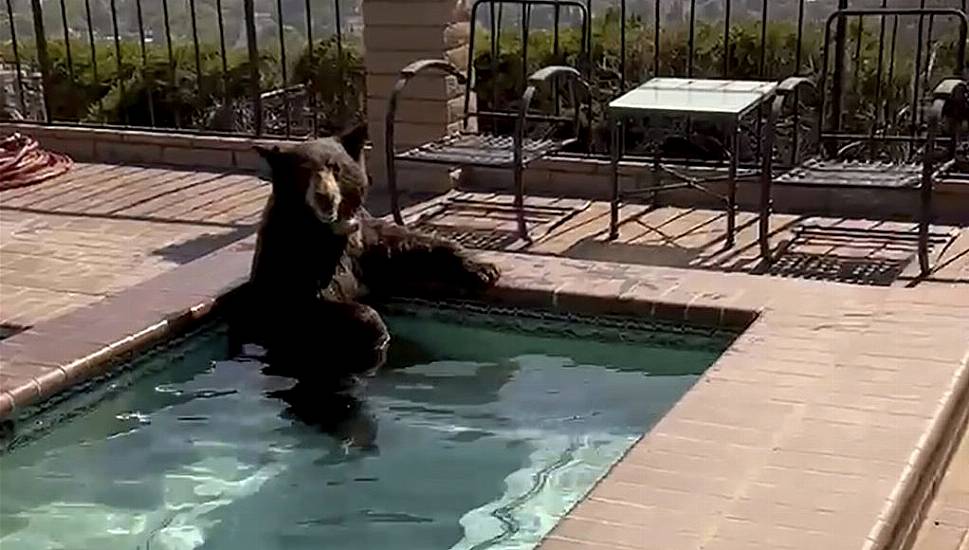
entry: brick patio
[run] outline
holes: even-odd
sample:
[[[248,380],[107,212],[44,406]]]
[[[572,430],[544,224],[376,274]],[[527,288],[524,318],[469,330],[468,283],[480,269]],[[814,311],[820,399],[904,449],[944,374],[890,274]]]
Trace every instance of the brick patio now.
[[[612,244],[601,241],[607,221],[605,205],[595,202],[525,254],[485,252],[503,267],[504,277],[492,299],[570,311],[627,313],[701,324],[736,324],[758,319],[680,402],[548,537],[542,549],[687,549],[856,549],[893,548],[920,524],[920,499],[931,495],[928,483],[938,478],[957,425],[963,421],[969,377],[969,303],[966,235],[954,236],[938,260],[943,267],[927,282],[902,275],[882,286],[867,286],[758,275],[749,223],[741,233],[736,251],[722,252],[717,241],[722,222],[716,212],[684,209],[624,210],[623,238]],[[0,343],[2,362],[0,416],[105,369],[104,358],[163,337],[186,319],[203,315],[219,296],[245,279],[252,250],[252,231],[268,189],[248,175],[84,164],[62,180],[0,194],[3,322],[35,326]],[[955,541],[964,521],[964,448],[957,457],[922,534],[921,545]],[[873,239],[848,255],[875,257],[905,247]],[[802,252],[843,257],[838,240],[808,243]],[[774,242],[780,245],[796,220],[779,217]],[[874,227],[876,223],[820,218],[821,225]]]
[[[960,445],[952,459],[951,465],[942,482],[937,497],[929,510],[913,550],[969,550],[969,438],[964,434]]]
[[[748,211],[738,214],[737,244],[724,251],[725,214],[716,210],[669,206],[652,208],[636,205],[625,206],[621,212],[620,237],[615,241],[608,241],[609,204],[597,201],[559,225],[544,238],[527,249],[531,253],[578,259],[734,273],[760,274],[871,285],[909,287],[924,285],[969,289],[969,231],[957,227],[933,226],[935,269],[929,277],[920,279],[917,264],[914,260],[916,225],[912,223],[873,220],[776,214],[772,218],[772,248],[783,250],[776,265],[767,270],[760,260],[757,244],[757,215]],[[449,229],[460,239],[466,229],[514,231],[514,219],[506,210],[496,209],[491,212],[456,208],[438,215],[422,218],[421,227],[433,227],[447,234]],[[554,207],[570,200],[530,197],[526,204]],[[485,193],[473,193],[480,201],[507,202],[511,197]],[[522,248],[522,242],[512,242],[491,248],[495,250],[516,251]],[[428,207],[411,209],[411,219],[417,219]]]
[[[29,326],[94,302],[202,256],[252,233],[270,188],[251,175],[98,164],[80,164],[68,174],[37,186],[0,192],[0,254],[3,260],[0,288],[0,325]]]
[[[969,230],[969,177],[948,178],[934,187],[933,274],[920,279],[914,260],[914,225],[876,219],[910,216],[918,204],[910,190],[775,188],[772,243],[780,261],[769,267],[757,258],[756,219],[748,212],[740,214],[736,247],[723,251],[724,218],[717,200],[684,190],[664,194],[662,207],[625,206],[619,240],[606,241],[611,170],[607,159],[565,155],[532,163],[524,181],[534,213],[573,208],[571,215],[532,216],[533,229],[552,229],[549,235],[528,248],[516,238],[504,197],[482,189],[511,189],[509,171],[401,167],[399,184],[409,191],[447,191],[459,180],[492,206],[469,213],[451,210],[424,220],[425,227],[477,246],[503,269],[502,280],[487,300],[575,313],[616,313],[744,331],[680,401],[553,530],[539,548],[543,550],[969,550]],[[2,122],[0,131],[21,131],[80,163],[73,173],[38,186],[0,193],[0,431],[32,405],[101,374],[145,349],[195,325],[232,301],[232,292],[247,280],[256,224],[269,188],[251,175],[259,161],[250,138],[53,123]],[[402,67],[418,59],[445,59],[464,68],[481,21],[470,20],[469,3],[452,0],[362,0],[354,16],[362,22],[362,60],[370,137],[369,170],[377,186],[386,186],[385,116]],[[628,25],[623,3],[619,21],[642,46],[652,26],[654,69],[642,64],[645,50],[619,56],[620,87],[670,64],[663,51],[701,64],[722,54],[724,78],[739,71],[728,31],[718,51],[696,52],[694,21],[739,24],[754,11],[773,24],[787,17],[780,2],[763,2],[761,9],[725,1],[722,14],[689,14],[690,27],[661,27],[661,19],[687,21],[685,9],[662,14],[657,0],[655,21],[638,13],[636,27]],[[417,75],[400,99],[395,138],[398,149],[437,138],[461,125],[464,93],[456,77]],[[913,91],[910,117],[878,115],[877,132],[913,130],[920,90],[947,68],[942,17],[930,16],[925,82],[904,82],[906,57],[895,57],[898,32],[893,31],[885,98],[830,109],[833,121],[868,112],[899,113],[894,83]],[[808,74],[800,54],[811,49],[801,30],[817,31],[817,2],[801,2],[793,73]],[[57,39],[40,2],[29,3],[36,23],[31,48]],[[784,50],[762,55],[758,78],[785,78]],[[647,158],[619,170],[626,190],[646,183]],[[860,29],[851,74],[867,79],[873,48],[864,47]],[[757,178],[741,178],[737,204],[751,211],[759,201]],[[595,65],[627,48],[593,40]],[[50,83],[44,56],[23,54],[25,63]],[[864,94],[864,82],[839,81],[832,89]],[[202,66],[185,91],[204,96]],[[250,54],[264,54],[270,41],[246,39]],[[789,41],[761,25],[763,45]],[[255,29],[256,11],[249,2],[241,17]],[[885,50],[884,31],[878,45],[878,83]],[[803,212],[837,212],[849,218],[797,215]],[[412,216],[437,206],[432,200],[410,209]],[[580,211],[575,197],[598,199]],[[922,54],[923,15],[919,16],[918,54]],[[307,35],[314,34],[307,2]],[[484,87],[467,96],[477,104]]]
[[[4,257],[0,285],[0,326],[27,327],[91,303],[198,258],[253,233],[269,188],[251,174],[83,163],[70,174],[34,187],[0,192],[0,253]],[[722,251],[723,214],[716,211],[673,207],[624,209],[620,240],[607,243],[608,204],[597,201],[548,235],[528,251],[578,259],[732,272],[756,273],[761,265],[757,257],[755,215],[741,213],[737,247]],[[969,283],[969,231],[958,232],[935,262],[939,266],[928,280],[919,281],[910,243],[898,239],[856,238],[849,241],[835,236],[813,235],[789,247],[790,254],[811,253],[823,264],[825,258],[862,257],[876,264],[900,257],[905,268],[888,282],[896,287],[921,284],[957,286]],[[912,224],[776,215],[774,243],[792,241],[792,230],[807,221],[833,226],[914,231]],[[497,214],[490,217],[456,211],[430,220],[436,225],[488,229],[512,227],[512,220]],[[783,274],[790,276],[819,276],[808,269],[799,274],[795,266]],[[516,251],[522,244],[512,242],[499,248]],[[939,235],[948,229],[935,228]]]

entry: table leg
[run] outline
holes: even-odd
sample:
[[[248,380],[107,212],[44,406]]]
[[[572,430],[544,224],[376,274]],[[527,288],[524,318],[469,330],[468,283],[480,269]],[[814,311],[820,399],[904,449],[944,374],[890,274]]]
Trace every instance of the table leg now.
[[[736,211],[736,190],[737,184],[736,179],[739,159],[738,158],[738,126],[735,121],[728,126],[729,136],[729,145],[730,153],[728,179],[727,218],[727,225],[726,248],[730,248],[734,246],[735,241]]]
[[[662,170],[660,145],[658,145],[654,151],[652,170],[652,180],[650,183],[654,190],[650,194],[650,209],[658,208],[659,194],[655,189],[662,185]]]
[[[616,240],[619,235],[619,231],[618,227],[619,223],[620,196],[619,177],[619,163],[621,155],[620,139],[621,135],[622,123],[618,120],[610,119],[611,139],[611,145],[610,149],[611,157],[611,183],[612,189],[610,219],[610,225],[609,240]]]
[[[763,152],[762,154],[761,165],[758,234],[758,239],[761,257],[765,263],[770,264],[772,257],[770,246],[770,219],[772,207],[771,194],[772,172],[772,135],[773,129],[765,126],[761,139]]]

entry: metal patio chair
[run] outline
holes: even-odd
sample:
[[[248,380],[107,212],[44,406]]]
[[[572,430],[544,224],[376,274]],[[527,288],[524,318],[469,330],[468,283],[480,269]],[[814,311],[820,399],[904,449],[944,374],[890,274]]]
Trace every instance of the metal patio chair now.
[[[467,71],[463,72],[449,61],[438,59],[417,60],[403,69],[389,100],[385,131],[387,174],[393,217],[397,225],[405,223],[400,207],[396,165],[400,162],[441,165],[458,168],[475,167],[511,169],[514,177],[514,207],[519,238],[531,243],[525,216],[523,171],[528,164],[565,148],[579,140],[580,105],[577,90],[589,94],[589,85],[583,73],[573,67],[561,65],[546,66],[523,78],[525,88],[516,109],[483,111],[472,108],[471,95],[475,86],[475,34],[472,30],[468,48]],[[400,95],[414,76],[426,72],[435,72],[445,77],[452,76],[464,87],[464,106],[461,131],[403,151],[397,151],[394,140],[396,119]],[[523,72],[527,70],[527,42],[531,9],[539,5],[555,8],[557,22],[561,8],[573,9],[580,14],[582,58],[588,57],[590,34],[590,20],[586,5],[576,0],[476,0],[471,9],[472,25],[481,7],[489,7],[492,18],[492,61],[497,62],[497,42],[496,7],[499,21],[503,4],[521,6],[523,39],[522,58]],[[574,116],[570,118],[560,113],[556,87],[556,112],[552,114],[530,113],[534,97],[540,88],[557,84],[560,79],[568,81]],[[512,135],[503,135],[496,132],[476,132],[470,125],[471,119],[489,119],[516,121]],[[565,138],[549,135],[534,137],[527,135],[526,125],[536,122],[550,124],[551,130],[560,129],[562,123],[574,124],[575,135]],[[495,203],[481,203],[478,208],[495,208]],[[462,199],[464,206],[473,201]]]
[[[911,191],[919,197],[917,248],[918,262],[923,276],[930,272],[930,227],[933,220],[933,185],[952,170],[960,137],[960,125],[964,118],[950,125],[951,136],[941,136],[943,116],[965,111],[967,97],[966,66],[966,42],[969,19],[964,11],[947,8],[914,8],[910,9],[846,9],[835,12],[827,20],[819,82],[800,76],[787,78],[779,87],[768,119],[765,151],[773,151],[776,129],[785,105],[790,98],[794,100],[795,128],[798,128],[798,95],[806,91],[818,98],[817,118],[809,159],[803,160],[797,146],[799,130],[792,131],[791,168],[776,176],[772,171],[772,154],[764,155],[761,179],[759,242],[761,255],[767,265],[776,260],[771,253],[769,240],[773,185],[808,188],[882,189]],[[916,61],[908,135],[889,135],[874,126],[867,135],[841,130],[845,43],[836,51],[833,74],[829,83],[828,64],[831,46],[832,23],[839,23],[844,31],[847,18],[867,16],[885,21],[890,18],[914,17],[933,21],[937,18],[953,18],[958,22],[959,34],[956,50],[957,73],[935,85],[933,91],[920,99],[919,89],[930,89],[928,70],[923,79]],[[825,129],[826,97],[830,86],[832,122]],[[860,160],[845,158],[868,150],[868,156]],[[921,60],[923,35],[919,33],[917,59]],[[935,146],[944,142],[949,148],[941,153]],[[881,113],[879,100],[876,96],[876,112]],[[894,159],[889,152],[893,147],[896,151]],[[900,146],[907,151],[897,155]],[[881,70],[879,66],[879,96]]]

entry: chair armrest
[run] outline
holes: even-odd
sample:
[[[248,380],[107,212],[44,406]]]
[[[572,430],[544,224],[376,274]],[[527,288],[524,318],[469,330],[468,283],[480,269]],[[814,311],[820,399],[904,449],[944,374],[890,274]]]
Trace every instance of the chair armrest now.
[[[775,136],[775,130],[784,105],[789,97],[793,97],[800,89],[804,88],[817,93],[817,86],[811,78],[798,76],[793,76],[785,79],[778,85],[771,109],[768,115],[768,121],[766,129],[765,151],[772,155]],[[792,153],[791,164],[798,164],[800,160],[796,149],[799,127],[795,126],[793,130],[794,134],[794,144],[795,149]],[[799,106],[795,105],[795,114]]]
[[[391,203],[391,208],[395,222],[400,225],[404,224],[399,204],[399,195],[396,185],[396,170],[394,161],[395,149],[395,124],[400,95],[412,78],[423,72],[433,71],[455,77],[461,85],[468,85],[468,78],[455,65],[445,59],[423,59],[412,62],[402,69],[388,100],[388,106],[385,118],[385,132],[384,136],[385,158],[387,165],[387,178]]]
[[[951,109],[947,114],[943,112],[944,108],[948,105],[950,101],[962,101],[955,106],[962,108],[956,111],[964,116],[969,112],[969,82],[958,78],[949,78],[939,83],[932,92],[932,103],[929,107],[929,119],[937,115],[940,121],[943,116],[953,116]]]
[[[444,73],[457,78],[460,84],[466,84],[467,78],[455,65],[444,59],[421,59],[413,62],[404,67],[400,72],[400,80],[409,80],[419,73],[432,70]]]
[[[575,83],[587,93],[591,90],[589,84],[583,77],[580,71],[573,67],[561,65],[553,65],[541,68],[530,75],[528,79],[528,84],[521,98],[518,117],[516,123],[515,138],[519,143],[523,138],[524,124],[533,99],[538,87],[543,85],[554,77],[565,76],[574,84],[570,91],[574,101],[575,97]],[[579,110],[577,106],[575,123],[578,125]]]
[[[546,82],[552,77],[565,75],[570,77],[586,90],[589,88],[588,82],[583,78],[581,73],[575,68],[568,66],[547,66],[536,71],[529,76],[528,80],[529,86],[537,86]]]
[[[948,99],[957,94],[960,90],[964,93],[967,86],[967,82],[961,79],[955,78],[951,78],[941,81],[932,92],[934,99]]]
[[[813,79],[806,77],[795,76],[787,78],[780,83],[777,88],[777,94],[787,96],[792,94],[797,91],[802,87],[806,87],[809,89],[816,91],[817,89]]]
[[[957,100],[962,101],[961,108],[962,119],[958,122],[965,122],[965,114],[969,108],[969,98],[967,94],[969,90],[969,83],[959,78],[950,78],[939,83],[932,92],[932,102],[924,108],[925,118],[927,125],[926,145],[924,158],[927,166],[931,166],[931,154],[934,150],[935,139],[940,135],[943,117],[946,116],[945,110],[950,101]],[[948,116],[952,116],[953,112],[949,110]],[[957,145],[953,140],[952,148]]]
[[[792,96],[802,88],[805,88],[817,92],[816,86],[812,79],[805,77],[796,76],[787,78],[778,85],[770,114],[770,120],[772,124],[776,122],[780,115],[784,104],[788,97]]]
[[[455,76],[461,85],[466,85],[468,81],[466,76],[452,63],[443,59],[422,59],[410,63],[400,71],[400,75],[389,97],[385,121],[385,126],[387,150],[387,154],[393,154],[393,143],[394,127],[400,95],[412,78],[423,72],[433,71],[442,73],[446,76]]]

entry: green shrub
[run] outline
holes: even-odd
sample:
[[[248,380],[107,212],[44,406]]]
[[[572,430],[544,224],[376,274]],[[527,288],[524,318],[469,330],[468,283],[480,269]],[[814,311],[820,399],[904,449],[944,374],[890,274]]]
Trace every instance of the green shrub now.
[[[779,80],[797,74],[818,78],[821,72],[823,35],[821,27],[808,26],[803,33],[800,66],[796,66],[797,30],[793,23],[773,22],[769,24],[762,49],[761,26],[758,21],[740,21],[730,27],[730,49],[724,49],[723,22],[698,22],[695,27],[692,72],[696,77]],[[893,75],[888,72],[889,49],[886,44],[879,83],[879,37],[877,28],[861,28],[855,23],[848,27],[846,50],[843,128],[868,133],[877,120],[892,131],[899,131],[911,123],[909,105],[915,62],[911,44],[902,44],[896,53]],[[593,150],[605,151],[607,135],[604,128],[604,104],[622,92],[620,44],[620,18],[616,9],[593,19],[591,63],[579,57],[581,32],[577,29],[560,30],[560,52],[554,53],[551,31],[530,32],[528,39],[528,72],[553,63],[564,63],[583,68],[593,87]],[[659,37],[659,57],[655,55],[656,40],[654,30],[635,17],[626,21],[625,80],[627,88],[654,75],[685,76],[690,75],[689,28],[686,24],[663,28]],[[505,110],[516,107],[523,90],[521,48],[519,33],[503,33],[499,38],[497,63],[493,63],[489,33],[478,29],[474,59],[477,77],[475,86],[480,110]],[[942,37],[932,53],[933,65],[931,73],[926,78],[924,62],[920,78],[930,89],[941,78],[954,73],[956,36]],[[503,133],[511,130],[510,122],[489,127]],[[729,70],[724,74],[724,54],[729,55]]]
[[[204,127],[214,111],[225,105],[242,106],[252,98],[249,61],[245,51],[230,51],[224,69],[218,46],[210,40],[199,45],[199,68],[192,42],[173,43],[171,58],[165,44],[149,44],[144,59],[139,42],[122,41],[120,63],[113,42],[101,42],[93,59],[87,42],[71,41],[72,67],[67,64],[67,49],[63,40],[48,40],[51,68],[48,90],[53,118],[60,120],[166,127]],[[692,62],[689,53],[689,28],[684,24],[662,28],[657,56],[654,30],[635,16],[626,21],[625,88],[654,75],[693,76],[777,80],[793,74],[819,76],[821,65],[821,29],[813,25],[804,30],[801,65],[796,67],[797,30],[792,23],[773,22],[768,26],[763,48],[759,21],[739,21],[730,27],[730,50],[723,48],[723,22],[696,22]],[[516,32],[503,32],[498,43],[499,57],[493,61],[488,32],[477,28],[473,58],[476,75],[475,84],[479,110],[505,110],[516,107],[523,90],[522,75],[550,64],[571,64],[589,74],[593,90],[593,148],[604,150],[603,105],[622,91],[619,12],[613,9],[592,20],[591,59],[580,58],[581,34],[577,28],[561,30],[559,52],[554,52],[551,31],[532,31],[528,37],[528,64],[523,68],[521,36]],[[310,49],[298,35],[292,33],[285,39],[288,52],[285,83],[278,48],[264,50],[259,60],[260,89],[264,91],[304,83],[314,95],[317,116],[324,131],[335,131],[361,115],[365,107],[365,73],[361,45],[350,38],[339,51],[334,37],[316,41]],[[888,53],[886,48],[879,82],[878,28],[860,28],[856,23],[849,26],[846,53],[845,127],[867,133],[876,120],[897,129],[911,124],[908,105],[915,62],[912,50],[898,50],[891,79],[887,72]],[[932,78],[921,77],[933,85],[939,76],[954,72],[956,36],[946,36],[925,58],[931,60]],[[36,68],[36,47],[27,41],[19,45],[22,62]],[[10,43],[0,45],[0,63],[13,61]],[[501,132],[511,130],[508,121],[483,128]],[[550,108],[552,99],[547,95],[537,98],[536,107]],[[724,55],[730,68],[724,75]]]
[[[351,123],[366,120],[363,115],[365,108],[365,69],[362,57],[357,46],[344,44],[342,52],[338,51],[336,37],[316,43],[312,50],[305,49],[295,62],[292,81],[307,85],[316,98],[316,107],[323,133],[334,133],[348,127]]]
[[[173,44],[171,59],[165,45],[148,45],[144,58],[139,42],[121,42],[120,64],[113,43],[101,45],[92,60],[89,44],[80,41],[71,43],[71,65],[67,61],[67,49],[63,41],[50,40],[47,44],[50,63],[48,95],[54,120],[169,128],[203,126],[215,108],[229,104],[238,104],[249,101],[252,93],[250,63],[246,52],[228,51],[224,71],[219,47],[212,44],[199,44],[199,64],[192,42]],[[363,108],[364,67],[357,46],[351,42],[344,45],[340,59],[334,38],[315,42],[312,57],[305,46],[301,50],[292,44],[287,60],[287,85],[306,84],[316,93],[322,127],[338,127]],[[260,90],[269,91],[284,85],[278,50],[262,51],[259,61]],[[35,44],[20,43],[21,62],[27,66],[37,66]],[[0,46],[0,63],[13,63],[11,44]]]

